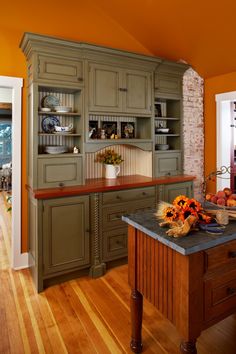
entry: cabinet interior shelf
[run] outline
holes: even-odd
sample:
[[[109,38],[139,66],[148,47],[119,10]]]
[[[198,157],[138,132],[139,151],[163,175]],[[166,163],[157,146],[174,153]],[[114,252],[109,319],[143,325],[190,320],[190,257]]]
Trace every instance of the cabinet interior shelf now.
[[[68,152],[70,153],[54,154],[44,153],[38,154],[38,157],[41,158],[45,158],[46,155],[48,158],[63,157],[63,156],[66,157],[64,156],[69,157],[79,157],[84,156],[80,153],[76,154],[74,153]]]
[[[166,117],[159,117],[155,116],[155,120],[176,120],[176,121],[180,120],[180,118]]]
[[[154,135],[156,136],[173,136],[171,137],[176,136],[177,137],[181,135],[179,134],[173,134],[169,133],[171,134],[166,133],[162,133],[158,134],[158,133]]]
[[[89,139],[88,143],[106,143],[110,142],[111,143],[118,144],[123,143],[123,144],[127,143],[138,142],[152,142],[152,139],[133,138],[132,138],[121,138],[117,139]]]
[[[74,137],[79,137],[82,135],[80,134],[72,133],[64,134],[66,133],[59,134],[61,133],[38,133],[39,136],[59,136]]]
[[[49,115],[49,116],[51,115],[56,116],[54,115],[59,116],[72,116],[77,117],[75,116],[79,116],[82,114],[75,112],[45,112],[39,111],[38,114],[41,115]]]
[[[162,153],[171,153],[176,152],[180,152],[182,151],[178,149],[174,149],[162,150],[155,149],[155,153],[159,153],[157,154]]]

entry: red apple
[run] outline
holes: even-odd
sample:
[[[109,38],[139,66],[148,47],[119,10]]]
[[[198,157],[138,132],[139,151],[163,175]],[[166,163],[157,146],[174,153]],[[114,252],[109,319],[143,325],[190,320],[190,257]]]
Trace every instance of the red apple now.
[[[225,206],[226,204],[226,202],[225,198],[218,198],[217,201],[217,205]]]
[[[210,202],[211,200],[211,202],[216,204],[217,202],[218,197],[215,195],[211,198]]]
[[[218,198],[225,198],[226,196],[224,191],[218,191],[216,195],[217,195]]]
[[[231,194],[232,196],[232,190],[229,188],[227,187],[226,186],[223,190],[226,196],[229,197]]]
[[[230,199],[236,200],[236,194],[232,194],[227,198]]]
[[[227,206],[230,207],[235,207],[236,205],[236,200],[232,199],[229,198],[226,203],[227,203]]]
[[[205,197],[206,200],[208,201],[212,200],[210,199],[215,195],[212,193],[207,193]]]

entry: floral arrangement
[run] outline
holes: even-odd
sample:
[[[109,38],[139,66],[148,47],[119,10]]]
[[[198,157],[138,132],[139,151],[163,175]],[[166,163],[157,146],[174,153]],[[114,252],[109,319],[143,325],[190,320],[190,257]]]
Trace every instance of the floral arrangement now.
[[[166,232],[170,236],[179,237],[187,235],[191,228],[195,226],[198,223],[210,223],[212,220],[211,216],[208,216],[204,211],[201,204],[196,199],[192,198],[190,199],[184,195],[180,195],[175,198],[172,204],[161,202],[159,204],[158,210],[156,214],[157,217],[163,219],[164,222],[159,223],[161,227],[168,226],[171,228]]]
[[[106,152],[100,153],[98,153],[95,161],[98,162],[105,164],[115,165],[119,165],[120,164],[124,161],[121,156],[121,155],[117,153],[112,149],[108,149],[104,151]]]

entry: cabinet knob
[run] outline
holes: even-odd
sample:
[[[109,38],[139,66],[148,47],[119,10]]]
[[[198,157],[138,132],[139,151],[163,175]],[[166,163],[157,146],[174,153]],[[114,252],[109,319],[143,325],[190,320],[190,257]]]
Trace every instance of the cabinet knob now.
[[[236,251],[230,251],[228,254],[229,258],[236,258]]]
[[[144,196],[148,194],[146,192],[142,192],[143,197]]]
[[[117,194],[116,199],[120,200],[122,198],[118,195]]]
[[[236,288],[230,287],[228,288],[227,289],[227,294],[232,295],[232,294],[236,293]]]
[[[82,83],[83,79],[82,77],[78,77],[77,79],[80,83],[81,81]]]
[[[84,231],[86,231],[86,233],[90,233],[90,229],[88,228]]]
[[[66,185],[62,182],[60,182],[59,185],[60,188],[62,188]]]

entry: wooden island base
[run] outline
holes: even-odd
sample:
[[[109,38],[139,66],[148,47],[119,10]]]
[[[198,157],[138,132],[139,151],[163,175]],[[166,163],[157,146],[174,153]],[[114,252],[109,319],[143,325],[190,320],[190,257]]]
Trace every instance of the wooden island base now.
[[[231,256],[236,249],[236,240],[229,241],[214,247],[196,252],[188,255],[184,255],[143,232],[129,224],[128,239],[128,257],[129,283],[131,287],[131,299],[130,303],[131,313],[131,340],[130,347],[133,352],[138,353],[142,352],[142,328],[143,296],[148,300],[167,318],[175,325],[182,337],[180,348],[181,354],[197,354],[196,342],[202,330],[206,329],[236,311],[236,258]]]

